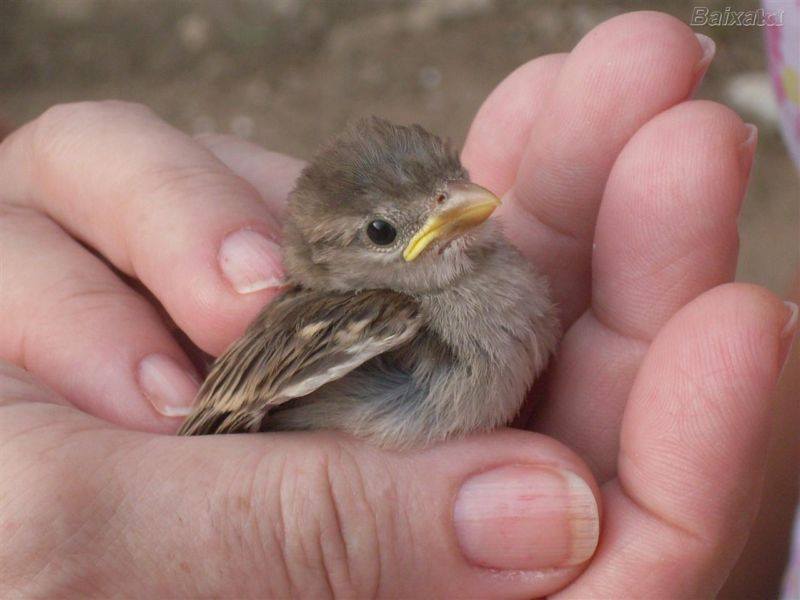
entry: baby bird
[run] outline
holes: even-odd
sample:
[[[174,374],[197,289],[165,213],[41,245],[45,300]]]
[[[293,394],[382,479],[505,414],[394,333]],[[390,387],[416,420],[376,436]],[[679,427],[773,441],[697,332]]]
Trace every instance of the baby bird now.
[[[417,447],[506,424],[514,418],[536,376],[543,370],[559,338],[559,323],[547,283],[503,236],[495,220],[487,219],[501,202],[489,191],[471,182],[455,153],[437,137],[418,126],[397,126],[376,117],[358,122],[322,148],[301,175],[289,199],[283,252],[289,288],[263,310],[246,332],[215,363],[200,391],[194,410],[178,432],[185,435],[283,430],[338,429],[389,448]]]

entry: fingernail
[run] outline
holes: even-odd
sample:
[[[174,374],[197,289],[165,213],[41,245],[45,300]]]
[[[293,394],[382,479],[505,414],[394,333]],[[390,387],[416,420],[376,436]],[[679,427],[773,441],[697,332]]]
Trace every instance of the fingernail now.
[[[169,357],[161,354],[154,354],[146,357],[139,363],[138,378],[140,388],[158,413],[170,417],[188,416],[199,387],[199,382],[196,376],[180,366],[176,361]]]
[[[715,56],[716,48],[714,41],[709,37],[703,34],[694,33],[702,50],[702,55],[700,59],[695,65],[693,70],[694,80],[689,97],[694,96],[702,81],[708,69],[711,62]]]
[[[222,271],[237,292],[241,294],[246,294],[272,287],[279,287],[282,283],[284,273],[281,263],[281,249],[277,244],[255,230],[243,229],[227,235],[222,244],[219,255],[219,260]]]
[[[572,472],[543,467],[522,465],[503,467],[474,476],[463,484],[458,494],[454,509],[454,521],[457,537],[463,553],[470,562],[489,568],[508,570],[535,570],[576,565],[586,561],[595,551],[599,533],[599,517],[597,504],[591,489],[585,481]]]
[[[788,319],[783,328],[781,334],[780,360],[781,368],[781,374],[785,370],[798,329],[798,315],[800,312],[796,303],[789,301],[785,301],[784,303],[789,311]]]
[[[745,132],[744,137],[744,141],[739,144],[739,155],[740,167],[745,193],[749,184],[750,176],[758,138],[758,129],[754,124],[746,123],[744,125]]]

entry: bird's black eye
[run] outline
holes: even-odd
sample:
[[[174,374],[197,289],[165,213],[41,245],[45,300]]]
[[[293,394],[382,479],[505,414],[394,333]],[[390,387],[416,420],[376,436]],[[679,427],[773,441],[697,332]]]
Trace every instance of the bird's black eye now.
[[[389,245],[395,240],[397,233],[393,225],[383,220],[374,220],[367,225],[367,234],[371,241],[379,245]]]

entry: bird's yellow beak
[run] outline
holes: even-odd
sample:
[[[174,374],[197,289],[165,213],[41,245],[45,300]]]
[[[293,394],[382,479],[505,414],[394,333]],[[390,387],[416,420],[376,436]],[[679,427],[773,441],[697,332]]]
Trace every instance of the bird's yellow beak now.
[[[440,210],[430,216],[423,226],[412,238],[404,250],[403,255],[404,259],[409,262],[417,258],[431,242],[437,239],[454,237],[484,222],[500,204],[500,200],[490,191],[476,184],[468,182],[453,182],[448,185],[448,195]]]

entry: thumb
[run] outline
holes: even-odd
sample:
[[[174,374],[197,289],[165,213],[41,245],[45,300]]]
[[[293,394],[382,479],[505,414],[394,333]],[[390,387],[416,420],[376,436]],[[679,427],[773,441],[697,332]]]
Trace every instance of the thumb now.
[[[27,533],[0,553],[5,572],[39,573],[35,589],[53,594],[68,589],[133,596],[298,597],[343,596],[526,597],[547,595],[574,580],[598,543],[597,489],[587,468],[570,451],[547,437],[520,431],[501,431],[410,453],[381,451],[335,433],[283,434],[180,438],[117,430],[69,408],[49,405],[47,410],[4,409],[0,481],[25,482],[4,491],[6,514]],[[25,499],[36,498],[35,511]]]
[[[574,580],[598,543],[598,496],[588,470],[572,453],[550,439],[522,432],[505,431],[410,454],[385,452],[338,435],[321,433],[206,437],[189,439],[161,438],[159,455],[171,457],[152,466],[141,462],[125,496],[149,498],[127,530],[150,532],[155,538],[139,542],[163,555],[149,560],[169,570],[166,588],[130,589],[150,595],[199,594],[215,596],[324,597],[529,597],[549,594]]]

